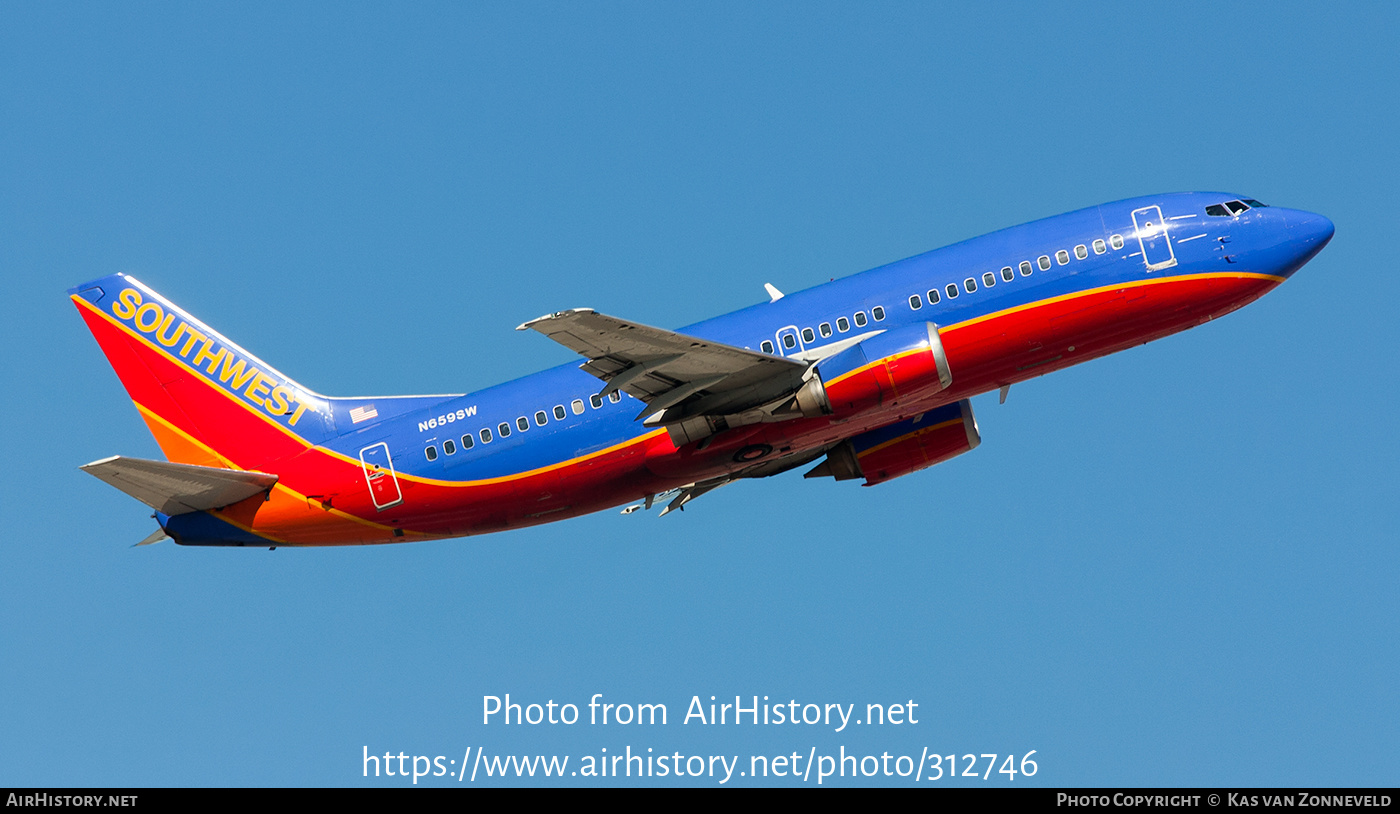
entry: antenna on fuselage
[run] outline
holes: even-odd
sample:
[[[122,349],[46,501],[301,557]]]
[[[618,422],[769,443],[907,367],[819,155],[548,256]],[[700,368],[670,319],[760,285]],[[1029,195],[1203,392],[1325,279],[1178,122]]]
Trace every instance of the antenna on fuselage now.
[[[770,283],[765,283],[764,287],[770,298],[770,302],[775,302],[783,297],[783,293]]]

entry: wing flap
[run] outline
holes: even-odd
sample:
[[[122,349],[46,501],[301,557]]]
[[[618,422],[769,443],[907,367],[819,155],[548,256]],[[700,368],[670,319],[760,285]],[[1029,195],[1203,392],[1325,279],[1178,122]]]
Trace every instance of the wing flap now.
[[[224,507],[269,490],[279,479],[272,474],[114,456],[79,467],[84,471],[167,515],[177,515]]]
[[[522,324],[517,330],[533,329],[587,358],[581,369],[604,381],[603,396],[618,389],[655,407],[649,411],[668,410],[668,419],[696,414],[682,406],[685,402],[707,404],[705,412],[734,412],[764,404],[794,392],[802,386],[807,365],[801,362],[627,321],[583,308],[551,314]]]
[[[676,496],[658,515],[659,518],[675,510],[684,510],[685,505],[695,499],[715,489],[733,482],[733,478],[727,477],[720,477],[689,484],[678,489]]]

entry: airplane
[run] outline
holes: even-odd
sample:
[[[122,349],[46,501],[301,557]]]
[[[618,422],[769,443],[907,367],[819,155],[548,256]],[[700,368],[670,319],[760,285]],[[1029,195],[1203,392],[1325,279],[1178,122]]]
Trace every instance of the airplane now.
[[[1271,291],[1316,255],[1335,233],[1328,218],[1227,193],[1191,192],[1146,196],[1096,206],[1001,230],[787,295],[765,283],[768,301],[673,331],[575,307],[520,324],[577,352],[584,359],[470,394],[340,398],[321,395],[296,382],[126,274],[112,274],[68,292],[168,461],[114,456],[80,468],[152,507],[159,529],[137,545],[169,539],[189,546],[309,546],[389,543],[469,536],[535,525],[624,505],[623,514],[660,505],[664,516],[717,487],[813,465],[804,475],[880,484],[958,456],[981,443],[969,398],[997,389],[1003,402],[1013,384],[1178,332],[1230,313]]]

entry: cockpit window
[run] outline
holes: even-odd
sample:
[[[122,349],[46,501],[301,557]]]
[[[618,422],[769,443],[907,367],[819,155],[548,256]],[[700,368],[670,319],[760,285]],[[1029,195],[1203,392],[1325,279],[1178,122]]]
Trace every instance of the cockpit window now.
[[[1268,205],[1253,199],[1243,199],[1243,202],[1253,208],[1267,207]]]
[[[1236,216],[1248,210],[1251,207],[1244,202],[1236,200],[1237,201],[1228,201],[1223,204],[1206,206],[1205,212],[1208,216],[1219,217],[1229,217]]]

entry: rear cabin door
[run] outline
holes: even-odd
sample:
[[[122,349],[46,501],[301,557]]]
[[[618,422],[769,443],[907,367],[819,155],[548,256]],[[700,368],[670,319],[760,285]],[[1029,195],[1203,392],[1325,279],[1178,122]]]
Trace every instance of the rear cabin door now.
[[[361,449],[359,455],[371,498],[377,510],[382,511],[402,503],[403,499],[395,474],[387,443],[381,442]]]
[[[1136,234],[1148,272],[1171,267],[1177,265],[1166,224],[1159,207],[1154,205],[1137,209],[1132,212]]]

